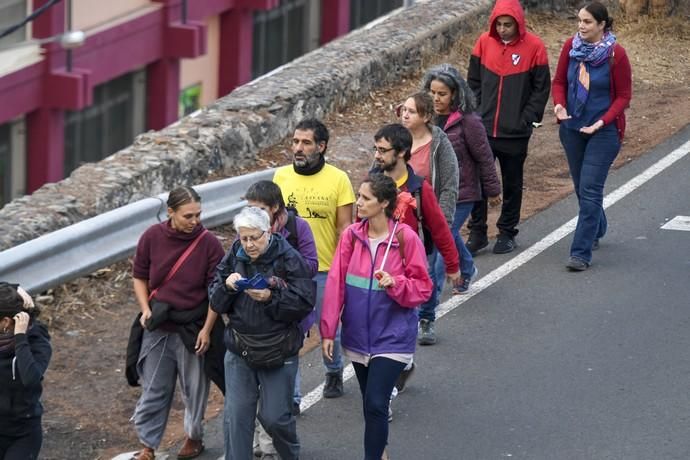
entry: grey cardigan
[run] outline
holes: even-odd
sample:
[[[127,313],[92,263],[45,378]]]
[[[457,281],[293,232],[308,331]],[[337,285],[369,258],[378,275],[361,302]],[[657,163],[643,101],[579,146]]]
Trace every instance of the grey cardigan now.
[[[460,173],[458,161],[451,143],[444,131],[435,125],[432,128],[432,138],[430,160],[430,164],[431,184],[449,226],[451,228],[454,217],[458,193]]]

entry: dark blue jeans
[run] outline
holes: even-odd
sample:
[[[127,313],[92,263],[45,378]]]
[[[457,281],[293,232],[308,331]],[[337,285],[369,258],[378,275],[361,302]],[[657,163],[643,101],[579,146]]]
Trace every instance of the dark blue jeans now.
[[[603,237],[607,230],[607,221],[603,206],[603,196],[605,183],[611,165],[620,151],[620,143],[615,125],[608,125],[591,135],[582,134],[578,131],[566,128],[562,123],[559,131],[560,139],[565,151],[579,206],[578,220],[569,254],[590,264],[592,257],[592,246],[595,240]]]
[[[461,274],[463,278],[470,278],[474,271],[474,265],[473,258],[470,252],[466,247],[460,234],[460,230],[470,214],[476,202],[467,202],[465,203],[457,203],[451,230],[460,259]],[[445,279],[445,264],[443,258],[439,255],[436,260],[434,271],[437,282],[434,283],[436,299],[440,299],[441,294],[443,290]],[[430,315],[425,310],[426,303],[420,307],[420,318],[435,320],[435,310],[432,310]]]
[[[388,441],[388,410],[390,402],[390,397],[397,379],[405,367],[405,363],[382,357],[374,357],[366,367],[360,363],[352,362],[356,374],[363,400],[363,409],[365,421],[364,449],[365,453],[365,460],[380,460]]]

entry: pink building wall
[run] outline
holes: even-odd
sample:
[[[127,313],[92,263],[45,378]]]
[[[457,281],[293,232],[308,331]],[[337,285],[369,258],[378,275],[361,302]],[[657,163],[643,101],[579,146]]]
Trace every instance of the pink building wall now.
[[[67,70],[67,53],[56,42],[44,45],[44,59],[0,78],[0,124],[24,114],[27,128],[27,194],[46,183],[64,179],[64,114],[66,110],[79,110],[91,105],[94,86],[111,80],[121,75],[143,67],[147,68],[147,129],[161,129],[177,120],[180,85],[180,59],[202,57],[207,51],[207,17],[219,16],[218,95],[224,95],[251,79],[252,59],[253,11],[277,8],[281,0],[188,0],[187,5],[187,21],[182,23],[182,0],[152,0],[159,8],[144,8],[124,19],[96,29],[87,35],[86,43],[73,51],[71,72]],[[321,42],[325,43],[349,31],[349,0],[321,0]],[[65,15],[65,2],[59,2],[34,21],[31,30],[34,38],[52,37],[64,33]],[[83,15],[74,17],[77,22],[89,26],[89,18]],[[35,10],[48,0],[33,0]]]

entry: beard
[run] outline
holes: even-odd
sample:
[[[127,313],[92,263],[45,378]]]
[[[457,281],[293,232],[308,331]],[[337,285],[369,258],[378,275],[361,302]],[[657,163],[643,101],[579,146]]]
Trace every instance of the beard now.
[[[321,153],[316,152],[316,153],[309,154],[301,153],[297,153],[304,158],[298,160],[293,157],[293,165],[302,168],[315,166],[319,162]]]
[[[378,167],[384,172],[391,172],[395,169],[397,165],[397,161],[389,162],[384,162],[377,162]]]

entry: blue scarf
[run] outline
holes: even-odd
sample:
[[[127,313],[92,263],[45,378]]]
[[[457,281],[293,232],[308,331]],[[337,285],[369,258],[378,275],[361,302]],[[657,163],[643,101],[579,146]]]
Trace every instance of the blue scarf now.
[[[598,67],[607,61],[611,55],[616,41],[616,36],[610,32],[605,32],[601,40],[596,43],[590,43],[582,40],[578,32],[573,40],[569,56],[579,62],[578,67],[578,78],[574,85],[575,97],[575,104],[572,113],[576,118],[582,114],[588,98],[590,82],[589,66]]]

